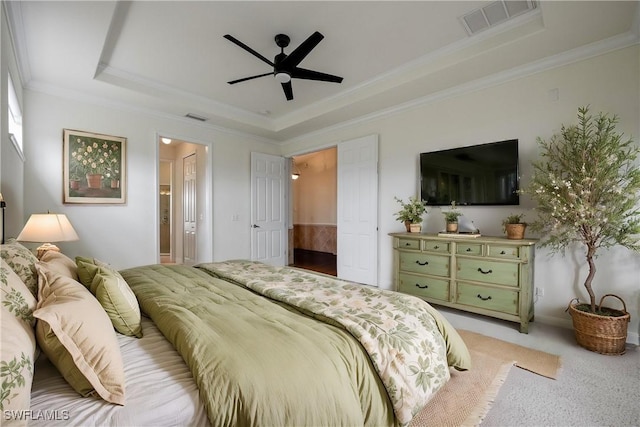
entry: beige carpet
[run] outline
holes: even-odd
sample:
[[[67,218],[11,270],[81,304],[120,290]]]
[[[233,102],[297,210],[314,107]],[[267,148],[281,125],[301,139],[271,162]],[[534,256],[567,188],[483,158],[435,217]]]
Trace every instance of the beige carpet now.
[[[450,380],[434,397],[422,411],[415,416],[410,425],[414,427],[442,427],[473,426],[478,425],[489,411],[494,400],[510,369],[513,365],[550,378],[555,378],[560,367],[560,357],[463,330],[458,330],[470,350],[472,361],[472,370],[463,372],[452,370]]]

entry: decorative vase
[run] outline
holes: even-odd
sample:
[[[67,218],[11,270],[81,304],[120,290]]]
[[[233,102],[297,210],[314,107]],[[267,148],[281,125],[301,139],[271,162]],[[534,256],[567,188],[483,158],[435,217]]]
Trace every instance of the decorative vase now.
[[[120,187],[120,181],[117,179],[111,179],[111,183],[110,186],[112,189],[116,189]]]
[[[411,232],[411,221],[407,220],[405,222],[404,220],[404,224],[407,232]]]
[[[513,224],[505,224],[505,228],[508,239],[519,240],[524,238],[526,228],[527,224],[521,223],[515,223]]]
[[[408,230],[412,233],[420,233],[422,228],[422,225],[418,223],[410,223],[410,230]]]
[[[458,223],[456,222],[447,222],[446,225],[446,232],[451,233],[457,233],[458,229]]]
[[[591,351],[608,355],[619,355],[625,353],[626,348],[627,330],[630,319],[630,315],[626,309],[626,305],[620,297],[612,294],[607,294],[601,298],[600,303],[597,307],[601,309],[605,309],[617,315],[615,316],[605,316],[578,309],[577,306],[584,304],[572,303],[576,300],[571,301],[568,310],[572,318],[576,340],[579,345]],[[602,307],[603,301],[606,297],[613,297],[619,299],[623,306],[623,311]]]
[[[74,179],[75,180],[70,180],[70,189],[74,190],[78,190],[80,186],[80,180]]]
[[[89,188],[101,188],[102,176],[101,174],[88,174],[86,175],[87,183]]]

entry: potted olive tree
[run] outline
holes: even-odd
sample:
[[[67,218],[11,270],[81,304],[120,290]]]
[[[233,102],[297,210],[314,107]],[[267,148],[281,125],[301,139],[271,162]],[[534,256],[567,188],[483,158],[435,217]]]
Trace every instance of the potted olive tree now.
[[[396,197],[393,198],[401,205],[401,209],[395,214],[397,220],[404,223],[406,228],[407,232],[420,232],[423,215],[427,212],[425,202],[417,198],[412,196],[406,204],[403,200]]]
[[[620,354],[624,352],[629,318],[624,301],[615,295],[608,294],[603,296],[598,305],[592,286],[596,272],[595,258],[598,250],[620,245],[634,251],[640,251],[640,169],[635,162],[640,152],[639,146],[616,131],[617,117],[600,113],[595,117],[589,115],[589,107],[580,107],[578,111],[578,124],[560,128],[560,133],[552,136],[547,142],[538,138],[542,159],[533,164],[534,177],[525,190],[537,204],[538,218],[530,224],[532,230],[541,232],[543,239],[539,244],[550,248],[553,253],[562,252],[570,245],[577,243],[582,246],[589,271],[584,283],[591,302],[585,304],[573,299],[568,308],[572,318],[578,344],[590,350],[606,354]],[[620,300],[623,310],[611,309],[603,306],[603,300],[611,296]]]

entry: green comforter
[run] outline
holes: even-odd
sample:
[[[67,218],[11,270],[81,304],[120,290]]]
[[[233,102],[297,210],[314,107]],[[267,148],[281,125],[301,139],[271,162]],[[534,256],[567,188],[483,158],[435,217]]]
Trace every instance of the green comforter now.
[[[414,331],[402,322],[406,314],[394,314],[376,302],[377,310],[364,315],[370,323],[372,331],[362,333],[362,322],[347,313],[365,313],[367,302],[380,293],[376,290],[290,269],[279,269],[255,263],[233,262],[200,265],[210,273],[184,266],[147,266],[121,271],[137,296],[144,313],[148,314],[185,360],[197,382],[212,425],[383,425],[406,424],[438,388],[448,379],[447,356],[450,364],[462,369],[466,368],[465,351],[460,350],[455,331],[445,330],[452,338],[446,345],[437,327],[447,329],[446,321],[420,314],[421,321],[436,325],[429,338],[418,341],[419,355],[406,351]],[[340,315],[340,309],[320,312],[309,302],[318,298],[299,298],[305,284],[320,289],[327,295],[336,295],[332,285],[364,289],[366,298],[360,302],[353,299],[354,290],[342,289],[346,315]],[[379,317],[380,311],[389,311],[384,320]],[[405,378],[397,375],[398,369],[406,371]],[[226,276],[226,281],[211,275]],[[408,379],[413,385],[404,384]]]

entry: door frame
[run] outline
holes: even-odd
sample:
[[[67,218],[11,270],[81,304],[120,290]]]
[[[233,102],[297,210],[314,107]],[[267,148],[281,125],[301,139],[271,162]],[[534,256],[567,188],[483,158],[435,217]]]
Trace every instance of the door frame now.
[[[294,151],[284,155],[285,159],[285,167],[290,168],[294,157],[317,152],[332,148],[336,148],[337,149],[340,143],[355,139],[360,139],[360,137],[355,137],[348,140],[341,140],[318,145],[311,148]],[[287,223],[288,227],[293,227],[293,193],[291,180],[288,180],[289,184],[285,186],[285,190],[289,198],[288,211],[288,218]],[[379,261],[380,254],[380,236],[379,217],[378,215],[377,224],[377,236],[374,250]],[[376,272],[376,283],[374,286],[380,287],[380,269],[378,265]],[[380,200],[378,197],[376,210],[377,209],[379,213]],[[378,180],[377,186],[379,194],[379,170],[378,172],[377,178]],[[338,155],[337,162],[337,168],[338,170],[340,160]],[[375,134],[378,139],[378,151],[379,149],[379,135]],[[286,172],[288,177],[291,173],[291,169]],[[337,176],[337,186],[341,185]],[[293,251],[293,247],[289,247],[288,250]],[[337,256],[340,256],[338,247],[337,252]],[[379,150],[378,152],[378,163],[379,161]],[[364,135],[364,137],[369,136],[373,136],[371,135]]]
[[[160,148],[163,144],[161,138],[166,137],[178,142],[204,146],[204,153],[203,157],[205,164],[203,198],[204,213],[205,219],[197,231],[200,242],[199,246],[202,250],[198,256],[206,260],[213,260],[213,237],[214,233],[213,226],[213,142],[201,140],[195,138],[177,135],[169,132],[155,131],[154,135],[155,151],[155,188],[158,189],[160,184],[159,161],[168,159],[160,156]],[[179,236],[183,231],[179,224],[177,212],[182,209],[182,202],[181,197],[173,197],[174,203],[173,211],[176,215],[174,217],[175,225],[173,231],[174,262],[182,262],[182,253],[178,254],[176,249],[181,242],[177,242]],[[156,262],[160,264],[160,240],[159,236],[160,214],[160,208],[159,191],[154,191],[154,214],[153,223],[155,231],[154,236],[154,247],[156,247]],[[175,182],[177,174],[174,167],[172,188],[176,190],[181,183]],[[180,221],[183,221],[180,214]]]

